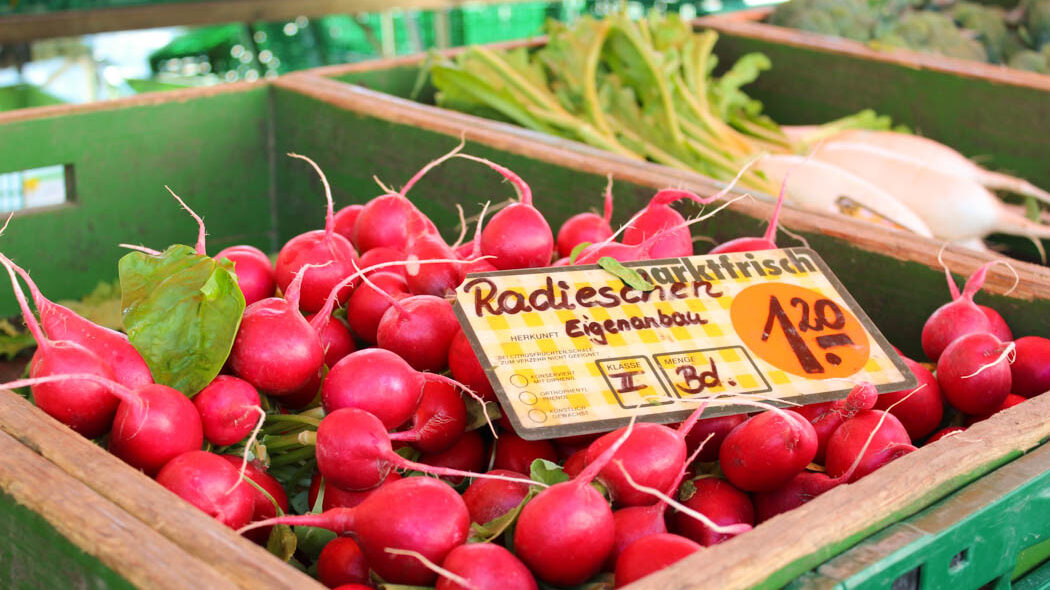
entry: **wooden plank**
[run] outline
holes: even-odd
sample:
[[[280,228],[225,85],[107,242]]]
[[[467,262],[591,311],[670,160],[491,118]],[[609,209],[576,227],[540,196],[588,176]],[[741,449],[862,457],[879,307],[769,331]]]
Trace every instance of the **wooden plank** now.
[[[201,589],[232,590],[237,587],[203,561],[192,557],[163,536],[5,433],[0,433],[0,487],[5,497],[38,515],[52,528],[86,554],[96,559],[135,587],[177,590]],[[4,546],[17,545],[18,551],[7,549],[0,552],[0,585],[6,588],[51,587],[68,586],[97,587],[120,582],[98,572],[85,580],[78,564],[36,562],[48,556],[35,550],[38,536],[46,532],[31,528],[17,532],[17,537],[8,537]],[[18,517],[4,511],[5,520]]]
[[[838,487],[795,510],[777,516],[746,534],[705,550],[628,587],[634,590],[696,590],[704,588],[777,588],[890,524],[917,512],[942,497],[1042,443],[1050,433],[1050,426],[1044,418],[1050,411],[1050,396],[1043,395],[973,426],[964,434],[946,438],[886,465],[875,474],[852,484]]]
[[[322,588],[316,581],[272,556],[262,548],[240,536],[157,484],[148,477],[44,414],[22,398],[10,392],[0,391],[0,430],[34,451],[133,517],[143,522],[191,556],[208,563],[238,588],[249,589]],[[26,485],[25,493],[47,496],[39,491],[50,488]],[[207,583],[196,587],[211,588]]]
[[[299,16],[316,17],[332,14],[387,11],[394,8],[407,9],[439,9],[453,7],[468,3],[462,0],[360,0],[209,0],[193,2],[163,2],[120,7],[6,15],[0,18],[0,43],[89,34],[110,31],[142,29],[167,26],[198,25],[261,21],[268,22],[294,19]],[[472,4],[483,3],[487,0],[470,0]]]

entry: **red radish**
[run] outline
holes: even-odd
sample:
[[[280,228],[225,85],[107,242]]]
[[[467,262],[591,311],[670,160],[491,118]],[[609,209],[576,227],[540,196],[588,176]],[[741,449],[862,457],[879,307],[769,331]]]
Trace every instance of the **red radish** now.
[[[982,305],[977,305],[989,320],[989,332],[1004,342],[1014,340],[1013,333],[1001,315],[995,310],[989,307]]]
[[[964,432],[967,428],[959,426],[953,426],[944,428],[933,434],[924,444],[928,445],[961,432]]]
[[[440,563],[451,550],[465,542],[469,531],[469,516],[461,498],[449,485],[437,479],[422,477],[408,477],[382,487],[355,508],[336,508],[322,513],[280,517],[251,524],[251,528],[280,524],[321,527],[340,534],[351,534],[360,546],[371,569],[388,584],[429,585],[435,581],[436,575],[413,557],[390,554],[386,549],[393,548],[416,552],[432,562]]]
[[[450,447],[441,452],[425,454],[419,458],[419,463],[432,467],[455,470],[457,472],[441,476],[455,486],[458,486],[468,474],[484,471],[488,457],[488,448],[485,440],[477,430],[466,432]]]
[[[199,413],[205,438],[215,446],[227,446],[241,441],[251,433],[262,411],[260,398],[256,389],[248,382],[230,375],[219,375],[193,398],[193,403]]]
[[[369,250],[360,256],[359,263],[360,268],[367,268],[371,266],[388,262],[397,262],[406,260],[406,255],[403,251],[385,247],[380,247]],[[382,272],[395,274],[405,278],[405,272],[404,267],[398,266],[383,269],[379,271],[365,272],[366,276],[370,276],[374,272]]]
[[[518,517],[514,533],[514,547],[517,555],[539,579],[556,586],[570,586],[582,583],[599,571],[613,547],[615,539],[615,522],[609,505],[605,499],[590,483],[609,463],[631,434],[633,421],[618,439],[593,461],[577,476],[569,481],[556,484],[539,493],[525,505]]]
[[[554,238],[549,225],[544,217],[533,205],[531,189],[519,176],[502,166],[481,158],[457,153],[457,157],[485,164],[500,174],[513,185],[519,198],[518,202],[509,205],[493,215],[481,233],[481,251],[486,256],[495,256],[491,261],[493,266],[501,270],[549,266],[554,250]]]
[[[447,300],[429,295],[415,295],[393,303],[383,316],[377,328],[377,343],[379,347],[394,352],[417,370],[439,372],[446,368],[452,339],[461,328],[451,305]]]
[[[466,407],[456,388],[449,383],[436,381],[429,381],[424,384],[421,397],[412,419],[412,427],[406,431],[391,434],[391,440],[406,441],[422,453],[438,453],[448,450],[463,436],[467,423],[467,414]]]
[[[142,357],[130,342],[125,334],[96,325],[67,308],[52,302],[43,296],[27,272],[3,257],[25,281],[40,315],[40,322],[46,335],[54,341],[71,341],[91,351],[110,367],[116,381],[124,386],[132,389],[153,383],[149,369]]]
[[[990,333],[971,333],[958,338],[946,347],[937,364],[937,379],[942,391],[950,404],[964,413],[971,415],[981,415],[990,414],[1002,405],[1011,390],[1012,382],[1010,358],[1014,350],[1014,343],[1003,343]]]
[[[833,433],[841,424],[861,411],[873,409],[877,401],[878,394],[874,386],[868,383],[863,383],[855,386],[844,399],[835,401],[795,407],[794,411],[806,418],[813,426],[817,435],[818,447],[814,461],[823,464],[828,441]]]
[[[326,480],[345,490],[368,490],[382,483],[389,472],[395,467],[442,476],[457,477],[498,477],[435,466],[407,460],[393,451],[388,434],[382,423],[373,414],[354,408],[343,408],[326,415],[316,432],[316,454],[318,469]],[[514,480],[533,485],[530,480]]]
[[[687,497],[681,498],[682,504],[706,516],[715,523],[723,526],[743,524],[754,526],[755,522],[754,509],[750,498],[727,481],[713,476],[702,476],[692,480],[692,493]],[[732,538],[733,534],[719,532],[685,513],[675,512],[671,518],[675,532],[704,546],[710,546]]]
[[[344,584],[337,587],[332,590],[374,590],[372,586],[368,585],[359,584],[353,583],[355,584]]]
[[[323,370],[316,374],[303,386],[297,390],[287,394],[283,395],[276,399],[280,404],[282,408],[295,409],[302,409],[314,403],[319,398],[323,375]]]
[[[429,295],[443,297],[457,287],[464,280],[463,264],[449,263],[421,265],[412,263],[419,261],[439,259],[452,260],[456,259],[455,253],[437,233],[423,233],[410,237],[405,251],[406,255],[404,259],[410,263],[404,267],[405,276],[411,292],[418,295]]]
[[[846,421],[838,428],[829,440],[825,467],[827,475],[832,478],[837,478],[850,471],[854,464],[860,459],[847,481],[852,482],[857,480],[885,464],[916,449],[911,443],[907,431],[897,418],[891,414],[880,410],[869,410],[860,413]]]
[[[557,451],[552,443],[547,440],[525,440],[513,433],[506,432],[495,443],[493,469],[501,469],[525,473],[530,471],[533,461],[537,459],[544,459],[556,463],[558,459]]]
[[[319,556],[317,562],[317,576],[320,582],[331,589],[344,584],[368,584],[370,580],[368,564],[361,549],[351,537],[338,537],[326,543]]]
[[[746,420],[747,416],[743,414],[716,417],[698,420],[693,428],[687,433],[686,438],[688,452],[693,453],[703,443],[703,447],[697,458],[700,462],[710,462],[717,461],[720,448],[725,438],[731,430]]]
[[[567,458],[563,466],[563,471],[572,478],[576,477],[586,466],[586,447],[576,452]]]
[[[245,477],[257,485],[269,494],[269,498],[260,491],[249,485],[254,501],[254,505],[251,520],[256,521],[276,517],[278,507],[282,513],[288,513],[290,507],[286,492],[278,480],[269,474],[254,461],[247,463]],[[270,532],[270,528],[263,528],[250,531],[245,535],[258,544],[266,545]],[[242,456],[230,455],[221,455],[220,457],[232,465],[235,469],[240,470],[243,460]]]
[[[493,388],[464,332],[460,330],[455,334],[450,345],[447,363],[454,379],[466,385],[486,401],[495,402],[496,398]]]
[[[220,456],[205,451],[196,450],[183,453],[171,459],[155,477],[158,483],[225,525],[237,529],[251,521],[255,505],[252,489],[248,485],[240,484],[238,470]]]
[[[1000,407],[990,414],[979,416],[968,416],[963,424],[967,427],[971,426],[976,423],[988,419],[993,415],[1024,402],[1028,400],[1025,397],[1010,393],[1006,398]]]
[[[322,386],[322,402],[326,412],[331,413],[342,408],[358,408],[369,412],[378,417],[387,429],[397,429],[411,418],[418,405],[427,380],[442,380],[439,376],[417,372],[395,353],[383,349],[371,348],[352,353],[332,367]]]
[[[358,287],[351,296],[347,304],[347,320],[354,334],[362,340],[371,344],[375,344],[377,339],[377,330],[382,317],[392,304],[392,300],[399,300],[409,296],[407,282],[403,277],[395,273],[383,271],[370,276],[368,282]]]
[[[758,414],[733,429],[725,439],[720,450],[720,464],[727,479],[735,486],[746,491],[766,491],[776,489],[789,481],[804,469],[815,457],[818,445],[816,432],[811,424],[798,413],[788,410],[773,410]]]
[[[753,503],[756,521],[761,523],[779,514],[801,506],[814,498],[844,482],[842,478],[833,479],[825,473],[803,471],[782,487],[772,491],[757,493],[753,495]]]
[[[602,433],[592,433],[588,434],[567,436],[553,439],[552,440],[558,452],[558,456],[563,459],[567,458],[580,450],[585,450],[593,442],[602,436]]]
[[[364,205],[358,204],[353,204],[342,208],[338,211],[334,213],[334,231],[344,237],[354,245],[354,231],[357,218],[364,209]]]
[[[604,210],[602,216],[589,212],[577,214],[564,222],[557,235],[557,251],[560,258],[569,257],[573,249],[578,245],[584,243],[595,243],[603,241],[614,234],[610,224],[613,212],[612,179],[611,174],[604,195]]]
[[[471,523],[485,524],[507,513],[519,505],[528,493],[529,488],[526,484],[509,481],[490,479],[475,479],[463,493],[463,499],[471,516]],[[525,480],[525,475],[518,472],[502,469],[493,469],[487,473]]]
[[[923,327],[922,336],[922,346],[925,354],[931,361],[936,362],[949,344],[963,336],[970,334],[991,331],[991,326],[988,316],[972,299],[984,284],[988,268],[1001,261],[991,261],[978,268],[967,281],[961,295],[946,267],[945,272],[953,300],[934,311]]]
[[[304,160],[312,166],[319,176],[324,187],[327,204],[325,229],[306,232],[291,239],[280,250],[275,267],[277,283],[283,291],[288,291],[290,285],[303,269],[307,269],[305,276],[301,278],[301,295],[299,303],[302,310],[309,312],[318,312],[335,285],[354,272],[357,254],[349,240],[335,232],[335,227],[331,189],[325,176],[317,164],[307,157],[290,153],[291,157]],[[345,303],[353,287],[348,285],[340,292],[339,303]]]
[[[904,361],[918,380],[917,390],[886,393],[879,396],[874,409],[888,411],[899,419],[913,441],[920,440],[935,430],[941,422],[943,415],[943,403],[941,391],[936,379],[931,372],[921,365],[904,356]]]
[[[448,577],[443,576],[438,579],[435,590],[524,590],[537,590],[537,584],[527,567],[509,551],[501,546],[488,543],[474,543],[457,546],[448,554],[442,564],[442,568],[468,583],[467,587]]]
[[[317,332],[299,311],[300,286],[310,268],[303,266],[285,291],[285,299],[274,297],[259,301],[246,308],[229,357],[229,365],[236,374],[260,390],[273,396],[287,395],[299,391],[317,375],[324,363],[324,350]]]
[[[456,249],[457,256],[469,262],[462,269],[464,274],[498,271],[492,262],[493,257],[482,256],[482,236],[483,222],[490,202],[486,202],[483,206],[482,210],[479,214],[474,237],[471,243],[464,244]]]
[[[1032,397],[1050,390],[1050,339],[1032,336],[1020,338],[1015,341],[1016,351],[1016,359],[1011,365],[1012,387],[1013,392],[1026,397]],[[465,381],[469,387],[474,384]]]
[[[624,550],[617,561],[614,576],[616,589],[628,585],[646,576],[669,566],[694,553],[703,549],[702,546],[684,537],[667,533],[644,537],[633,543]]]
[[[274,295],[276,288],[275,272],[272,264],[264,252],[252,246],[244,245],[239,245],[225,248],[214,256],[214,260],[226,259],[233,262],[237,282],[244,296],[246,306]]]
[[[322,510],[326,511],[335,508],[353,508],[361,503],[379,488],[362,491],[347,491],[326,482],[322,504]],[[312,479],[308,494],[308,505],[313,507],[320,492],[320,486],[322,478],[318,472]],[[401,475],[395,471],[391,471],[380,487],[401,479]]]
[[[691,233],[684,226],[686,219],[669,205],[681,199],[689,199],[706,205],[712,201],[686,191],[665,188],[654,195],[649,204],[624,232],[623,243],[628,246],[641,244],[664,230],[669,230],[662,235],[658,244],[653,247],[653,258],[664,258],[690,256],[694,253]]]
[[[641,423],[634,425],[632,434],[622,445],[613,462],[599,473],[598,478],[607,488],[614,504],[621,506],[637,506],[654,504],[657,499],[629,485],[615,461],[621,461],[634,480],[645,486],[664,490],[677,478],[685,463],[687,451],[683,433],[663,425],[651,423]],[[587,448],[586,461],[591,464],[622,436],[624,429],[618,429],[598,439]]]
[[[749,237],[741,237],[720,244],[710,250],[708,254],[718,254],[748,252],[777,249],[776,240],[779,219],[785,196],[788,179],[794,166],[785,173],[781,184],[779,194],[766,231],[761,238]],[[748,166],[743,168],[746,170]]]
[[[324,316],[319,313],[305,317],[315,328],[319,326],[318,332],[324,352],[324,362],[325,366],[331,367],[344,357],[357,350],[357,346],[349,329],[341,320],[331,315]],[[320,318],[325,318],[323,322]]]

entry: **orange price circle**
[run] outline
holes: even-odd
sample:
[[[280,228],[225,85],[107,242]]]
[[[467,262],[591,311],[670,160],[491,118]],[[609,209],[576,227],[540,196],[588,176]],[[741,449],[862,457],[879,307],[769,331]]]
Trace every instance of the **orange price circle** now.
[[[821,379],[850,376],[862,368],[870,357],[870,344],[866,331],[858,319],[844,306],[817,291],[785,283],[771,282],[748,287],[734,298],[729,312],[735,331],[749,349],[766,362],[789,373],[811,379]]]

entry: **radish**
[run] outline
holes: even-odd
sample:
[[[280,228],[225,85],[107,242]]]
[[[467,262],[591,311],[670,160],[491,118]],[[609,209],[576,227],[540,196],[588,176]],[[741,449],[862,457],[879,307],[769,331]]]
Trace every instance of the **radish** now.
[[[419,463],[426,465],[430,468],[452,469],[455,473],[439,475],[454,486],[458,486],[468,474],[484,471],[489,457],[488,445],[477,430],[466,432],[450,447],[441,452],[424,454],[418,459]]]
[[[468,418],[465,404],[454,386],[442,381],[427,381],[423,387],[419,403],[412,418],[412,425],[410,430],[391,434],[391,440],[408,441],[413,447],[424,453],[439,453],[452,447],[464,434]]]
[[[307,157],[291,153],[290,157],[302,159],[311,165],[321,179],[327,203],[325,229],[306,232],[291,239],[280,250],[275,267],[277,283],[283,291],[287,292],[290,285],[304,268],[308,269],[302,278],[299,304],[302,310],[309,312],[318,311],[335,285],[355,271],[354,264],[357,260],[357,254],[349,240],[335,232],[335,227],[331,189],[325,176],[318,165]],[[339,303],[344,303],[350,294],[352,286],[347,286],[340,292]]]
[[[703,447],[698,456],[698,460],[702,462],[710,462],[717,461],[720,448],[725,438],[730,431],[747,419],[746,414],[733,415],[716,417],[698,420],[686,436],[687,449],[691,453],[695,452],[703,442]]]
[[[282,408],[293,409],[302,409],[313,404],[318,400],[323,379],[323,367],[303,386],[292,392],[274,399],[279,402]]]
[[[660,424],[648,423],[635,424],[631,435],[621,446],[614,459],[623,462],[625,468],[638,483],[645,486],[664,490],[676,479],[684,467],[687,453],[684,433]],[[630,486],[615,461],[599,472],[598,478],[606,487],[614,504],[621,506],[632,506],[649,505],[657,502],[655,498]],[[609,433],[598,439],[587,448],[586,461],[591,464],[618,440],[626,429],[622,428]]]
[[[380,420],[368,412],[354,408],[342,408],[325,416],[316,432],[316,455],[318,468],[325,480],[341,488],[351,491],[369,490],[380,484],[391,470],[396,467],[442,476],[459,477],[487,477],[501,479],[505,478],[461,471],[410,461],[392,451],[389,435]],[[536,482],[527,480],[516,480],[530,485]]]
[[[415,558],[391,554],[386,549],[393,548],[417,552],[432,562],[441,562],[450,551],[466,541],[469,530],[469,516],[461,498],[448,484],[432,478],[408,477],[382,487],[355,508],[336,508],[322,513],[279,517],[254,523],[242,530],[278,524],[321,527],[341,535],[351,534],[362,550],[371,569],[388,584],[430,585],[437,576]]]
[[[732,430],[723,442],[719,455],[720,463],[726,478],[735,486],[746,491],[765,491],[775,489],[785,484],[803,470],[815,457],[818,445],[816,432],[811,424],[798,413],[788,410],[770,410],[752,417]]]
[[[756,522],[761,523],[777,515],[794,509],[842,483],[841,478],[833,479],[824,473],[803,471],[783,486],[775,490],[753,494],[753,504]]]
[[[392,303],[391,307],[384,313],[377,328],[377,343],[380,348],[394,352],[417,370],[438,372],[447,368],[449,350],[452,339],[461,328],[451,305],[447,300],[430,295],[415,295]]]
[[[989,307],[982,305],[977,305],[989,320],[989,332],[1001,340],[1005,342],[1014,340],[1012,331],[1001,315],[995,310]]]
[[[305,318],[317,330],[324,352],[324,365],[331,368],[340,360],[351,353],[357,351],[357,346],[349,329],[341,320],[329,314],[318,313]]]
[[[40,322],[46,335],[54,341],[71,341],[91,351],[109,366],[116,381],[124,386],[132,389],[154,383],[149,369],[142,357],[130,342],[125,334],[96,325],[67,308],[52,302],[44,297],[28,273],[5,257],[2,257],[25,281],[40,315]]]
[[[244,296],[246,306],[274,295],[276,288],[276,281],[274,268],[266,254],[257,248],[246,245],[238,245],[225,248],[215,255],[214,260],[226,259],[232,262],[238,285]]]
[[[684,537],[667,533],[646,536],[633,543],[624,550],[617,561],[614,576],[616,588],[623,587],[655,572],[665,568],[702,549],[702,546]]]
[[[609,505],[605,499],[590,483],[608,464],[631,435],[633,420],[616,441],[610,445],[576,477],[566,482],[556,484],[542,491],[526,504],[519,515],[515,529],[513,545],[518,556],[540,580],[556,586],[570,586],[582,583],[598,572],[613,547],[615,539],[615,522]]]
[[[387,262],[405,261],[406,257],[405,252],[391,248],[383,247],[376,247],[362,254],[359,260],[359,267],[364,268]],[[396,274],[405,279],[405,272],[404,267],[390,267],[377,272],[386,272]],[[372,274],[366,271],[366,276]]]
[[[220,522],[236,530],[245,525],[252,519],[255,503],[252,490],[248,485],[240,484],[238,470],[220,456],[205,451],[196,450],[183,453],[171,459],[160,471],[155,478],[158,483]]]
[[[966,427],[956,426],[944,428],[935,433],[926,441],[924,446],[931,444],[945,438],[965,431]]]
[[[906,357],[902,357],[908,367],[918,380],[918,387],[911,391],[902,391],[887,393],[878,396],[875,409],[888,411],[901,421],[911,440],[917,441],[933,432],[941,422],[944,410],[941,390],[936,379],[931,372],[921,365]]]
[[[503,547],[488,543],[472,543],[458,546],[450,552],[442,563],[442,569],[455,575],[459,580],[443,576],[438,579],[435,590],[537,590],[537,584],[527,567],[509,551]]]
[[[451,263],[422,265],[411,264],[419,260],[427,260],[442,259],[451,260],[456,258],[455,253],[437,233],[424,233],[410,237],[405,250],[405,260],[410,263],[404,267],[406,280],[412,293],[419,295],[429,295],[443,297],[456,288],[464,279],[463,265]]]
[[[462,497],[467,507],[472,523],[485,524],[494,520],[509,512],[518,506],[529,492],[529,486],[518,482],[490,479],[475,479],[463,493]],[[487,473],[519,479],[526,479],[525,475],[518,472],[502,469],[493,469]]]
[[[727,481],[713,476],[702,476],[692,480],[692,491],[688,496],[680,498],[682,504],[706,516],[716,524],[725,526],[744,524],[753,526],[755,522],[754,509],[750,498]],[[736,535],[719,532],[685,513],[677,512],[670,516],[674,532],[692,540],[703,546],[710,546],[724,541]]]
[[[493,468],[514,471],[523,473],[529,472],[532,464],[537,459],[542,459],[552,462],[557,462],[558,456],[554,446],[549,440],[525,440],[513,433],[506,432],[495,443],[495,448],[493,462]]]
[[[993,261],[980,266],[968,279],[961,295],[946,267],[945,272],[953,300],[934,311],[924,326],[922,332],[922,347],[925,354],[931,361],[936,362],[947,346],[957,339],[965,335],[980,332],[989,332],[991,327],[988,317],[973,301],[973,297],[983,286],[988,268],[999,261]]]
[[[573,435],[552,439],[558,453],[559,458],[565,459],[574,454],[580,450],[585,450],[592,443],[604,434],[603,433],[594,433],[579,435]]]
[[[983,415],[990,414],[1002,405],[1011,390],[1012,380],[1009,360],[1014,352],[1014,343],[1001,343],[994,335],[986,333],[971,333],[954,340],[944,351],[937,362],[937,380],[943,393],[950,404],[964,413],[971,415]]]
[[[93,381],[80,381],[68,380],[42,382],[31,387],[34,403],[44,412],[87,438],[96,438],[109,430],[120,401],[113,391],[104,384]],[[36,378],[81,373],[88,373],[110,381],[115,379],[109,366],[92,351],[72,341],[52,341],[45,336],[31,309],[19,284],[12,263],[0,254],[0,260],[10,277],[14,294],[19,304],[27,328],[38,344],[29,366],[29,377]]]
[[[602,216],[589,212],[581,213],[571,217],[563,223],[557,234],[557,251],[560,258],[569,257],[573,249],[580,244],[601,242],[613,235],[613,231],[610,225],[613,211],[612,178],[609,174],[608,182],[604,195],[604,210]]]
[[[979,416],[968,416],[964,421],[964,425],[967,427],[971,426],[976,423],[988,419],[993,415],[1024,402],[1028,400],[1025,397],[1010,393],[1006,398],[999,408],[998,408],[990,414]]]
[[[193,404],[199,413],[205,439],[215,446],[227,446],[241,441],[252,432],[262,410],[260,398],[256,389],[248,382],[230,375],[219,375],[193,398]]]
[[[343,584],[366,584],[370,583],[369,569],[368,564],[361,549],[351,537],[337,537],[326,544],[322,550],[316,563],[317,569],[317,576],[321,583],[330,588],[334,588]]]
[[[576,477],[586,466],[586,447],[572,454],[563,464],[563,471],[572,478]]]
[[[1027,397],[1032,397],[1050,390],[1050,360],[1050,340],[1039,337],[1023,337],[1015,341],[1016,351],[1016,359],[1011,365],[1012,389],[1015,393]]]
[[[354,231],[357,218],[364,209],[364,205],[360,204],[353,204],[342,208],[334,214],[333,223],[335,232],[341,235],[354,245]]]
[[[689,199],[702,204],[710,204],[715,198],[706,199],[687,191],[672,189],[662,189],[655,194],[648,205],[633,221],[624,233],[623,242],[626,246],[639,245],[663,232],[658,242],[651,246],[652,259],[693,256],[693,245],[691,233],[683,227],[686,219],[669,205],[681,199]]]
[[[817,453],[813,460],[823,464],[828,441],[836,429],[845,421],[851,418],[860,411],[872,409],[877,402],[878,394],[874,387],[866,382],[854,387],[845,399],[832,402],[813,404],[798,407],[793,410],[806,418],[813,426],[817,436],[818,446]]]
[[[253,497],[254,503],[251,520],[255,521],[268,519],[277,516],[278,509],[283,513],[287,513],[290,507],[286,492],[278,480],[261,468],[257,461],[247,462],[245,477],[264,490],[266,494],[249,485]],[[247,532],[246,536],[258,544],[266,545],[270,532],[270,528],[262,528]],[[219,455],[238,470],[243,465],[243,457],[234,455]]]
[[[476,393],[485,401],[496,402],[496,397],[491,384],[465,334],[461,329],[453,337],[449,350],[447,363],[454,379],[464,384]]]
[[[369,282],[361,285],[354,291],[347,303],[347,320],[355,335],[362,340],[371,344],[376,344],[378,326],[384,314],[391,306],[394,301],[402,299],[410,295],[406,279],[398,274],[384,271],[369,276]]]
[[[481,233],[481,251],[486,256],[494,256],[491,262],[494,267],[501,270],[549,266],[554,250],[554,238],[549,225],[544,217],[533,205],[531,189],[520,177],[504,167],[484,159],[462,154],[454,156],[484,164],[501,174],[513,185],[520,201],[509,205],[493,215]]]
[[[842,424],[829,439],[826,462],[827,477],[836,478],[853,470],[846,481],[852,482],[857,480],[885,464],[916,449],[911,443],[907,431],[897,418],[890,413],[879,410],[868,410],[859,413]]]
[[[300,287],[309,268],[305,266],[299,269],[295,279],[287,286],[284,299],[274,297],[259,301],[246,308],[228,360],[232,371],[260,390],[272,396],[286,395],[299,391],[317,376],[324,362],[324,351],[317,331],[308,323],[299,310]]]
[[[395,471],[391,471],[379,487],[363,491],[345,491],[325,481],[324,496],[322,502],[322,510],[326,511],[335,508],[352,508],[360,504],[380,487],[390,484],[401,479],[401,475]],[[317,472],[312,479],[308,492],[308,505],[313,507],[320,492],[320,485],[323,478]]]
[[[779,218],[784,201],[787,183],[793,169],[789,169],[784,175],[780,185],[779,194],[765,232],[761,238],[745,237],[740,237],[718,245],[711,250],[708,254],[716,254],[746,252],[777,249],[776,237]]]

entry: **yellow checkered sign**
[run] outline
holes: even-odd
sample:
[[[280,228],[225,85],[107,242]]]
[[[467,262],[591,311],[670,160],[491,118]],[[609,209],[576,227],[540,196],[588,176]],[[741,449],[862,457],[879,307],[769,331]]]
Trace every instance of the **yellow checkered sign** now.
[[[871,382],[881,393],[914,387],[916,378],[816,253],[809,249],[797,248],[625,263],[654,286],[647,292],[630,287],[619,277],[595,265],[470,274],[457,291],[455,309],[462,325],[517,433],[528,440],[610,430],[626,423],[633,416],[649,421],[672,422],[684,419],[701,399],[712,399],[705,418],[754,410],[738,402],[741,397],[805,404],[843,398],[857,381]]]

